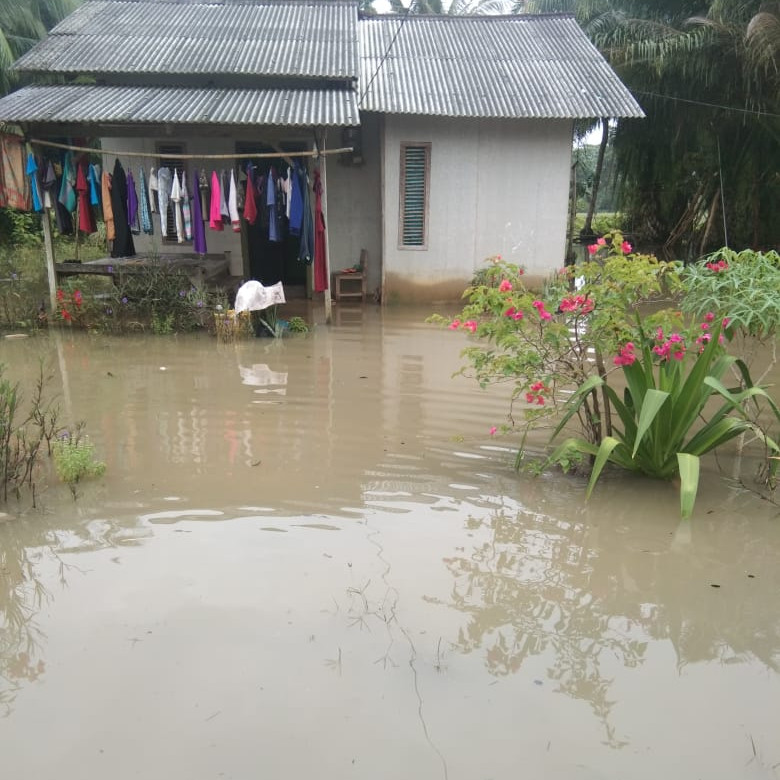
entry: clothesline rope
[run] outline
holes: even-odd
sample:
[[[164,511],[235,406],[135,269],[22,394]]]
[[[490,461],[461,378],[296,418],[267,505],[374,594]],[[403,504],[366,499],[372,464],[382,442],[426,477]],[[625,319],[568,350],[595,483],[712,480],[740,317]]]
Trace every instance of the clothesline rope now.
[[[77,146],[35,139],[30,139],[29,144],[100,155],[113,155],[119,157],[131,157],[154,158],[163,156],[167,159],[196,160],[259,159],[264,158],[273,159],[281,157],[315,157],[352,152],[354,147],[345,147],[334,149],[327,149],[298,152],[252,153],[218,154],[200,154],[166,153],[162,155],[158,153],[122,151],[116,151]]]

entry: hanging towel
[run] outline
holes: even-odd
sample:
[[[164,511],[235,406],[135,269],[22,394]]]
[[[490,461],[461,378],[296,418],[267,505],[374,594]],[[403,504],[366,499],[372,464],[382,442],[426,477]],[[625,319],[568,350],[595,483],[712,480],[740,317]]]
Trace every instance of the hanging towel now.
[[[127,181],[125,172],[118,158],[115,163],[111,180],[111,202],[114,218],[114,226],[116,235],[112,248],[111,256],[115,258],[134,256],[135,250],[132,235],[129,228],[129,222],[127,210]]]
[[[235,177],[235,171],[231,168],[230,176],[228,206],[232,230],[235,232],[240,232],[240,220],[238,212],[236,184]]]
[[[140,184],[139,182],[140,201],[140,216],[142,231],[148,235],[153,235],[153,220],[151,214],[151,210],[149,194],[150,190],[147,184],[143,167],[139,168]]]
[[[195,169],[193,175],[194,188],[192,205],[193,219],[193,248],[196,253],[201,254],[205,254],[207,250],[203,214],[201,207],[201,200],[200,183],[197,169]]]
[[[150,170],[150,175],[148,185],[148,195],[151,213],[156,213],[158,209],[158,178],[154,166]]]
[[[106,227],[106,239],[113,242],[116,236],[114,215],[112,206],[111,193],[112,186],[111,177],[107,171],[104,171],[102,175],[102,200],[104,220]]]
[[[30,197],[26,172],[26,164],[27,160],[23,140],[18,136],[6,134],[0,134],[0,207],[8,207],[28,211],[30,207]]]
[[[65,207],[68,212],[74,212],[76,207],[76,196],[75,185],[76,181],[71,154],[68,150],[64,156],[62,179],[60,191],[58,199]]]
[[[90,191],[90,202],[92,206],[100,206],[99,191],[100,167],[90,163],[88,167],[87,175]]]
[[[38,167],[37,162],[33,154],[29,152],[27,161],[26,172],[30,179],[30,184],[32,199],[32,205],[33,211],[38,212],[42,211],[43,207],[40,186],[38,178]]]
[[[247,175],[245,199],[244,214],[244,218],[249,224],[254,225],[257,218],[257,209],[255,199],[255,188],[253,178],[253,167],[250,162],[247,166]]]
[[[223,169],[220,173],[220,212],[225,221],[230,221],[230,214],[227,200],[228,196],[228,180],[226,171]]]
[[[328,289],[328,281],[324,215],[322,209],[322,197],[323,189],[319,171],[315,170],[313,188],[315,195],[314,226],[314,290],[319,293]]]
[[[168,210],[172,184],[171,173],[170,169],[166,167],[158,168],[157,176],[158,182],[158,206],[160,215],[161,229],[161,233],[163,237],[168,237]]]
[[[78,195],[78,229],[85,233],[91,234],[96,232],[96,227],[91,205],[89,201],[89,186],[83,165],[78,165],[76,188]]]
[[[281,228],[277,215],[276,199],[277,195],[276,178],[277,177],[275,169],[272,166],[268,174],[266,184],[266,197],[265,201],[268,212],[268,233],[269,241],[274,242],[282,241]]]
[[[177,238],[178,243],[184,243],[184,227],[182,209],[182,197],[180,184],[176,168],[173,172],[172,186],[170,198],[174,205],[174,213]]]
[[[212,230],[223,231],[223,225],[220,205],[221,197],[219,179],[216,171],[212,171],[211,180],[211,192],[209,225]]]
[[[131,232],[137,235],[140,234],[140,224],[138,214],[138,199],[135,186],[135,182],[131,172],[129,169],[126,174],[127,190],[127,204],[128,222]]]
[[[186,172],[183,170],[181,178],[181,202],[185,239],[188,241],[192,240],[192,219],[190,199],[186,182]]]

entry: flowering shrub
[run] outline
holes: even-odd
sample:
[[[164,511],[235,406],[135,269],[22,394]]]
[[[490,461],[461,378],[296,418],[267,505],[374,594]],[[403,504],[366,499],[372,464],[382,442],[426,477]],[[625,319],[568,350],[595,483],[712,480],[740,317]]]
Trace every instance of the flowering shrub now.
[[[731,338],[735,323],[719,308],[706,309],[686,325],[680,311],[656,306],[665,298],[683,292],[680,264],[660,262],[655,257],[637,253],[619,232],[612,232],[589,247],[590,261],[560,271],[539,296],[523,286],[522,270],[495,257],[464,295],[468,302],[457,319],[433,318],[454,330],[467,330],[483,343],[467,346],[462,353],[467,362],[460,373],[473,376],[483,386],[504,381],[513,385],[508,420],[500,429],[504,434],[515,429],[517,406],[522,407],[524,434],[559,417],[553,439],[574,419],[578,420],[581,432],[557,447],[548,461],[569,465],[573,453],[594,458],[589,493],[607,462],[661,479],[681,478],[681,513],[690,515],[698,484],[698,457],[748,429],[756,432],[776,454],[777,445],[750,420],[744,411],[748,403],[765,398],[777,415],[777,408],[763,389],[754,386],[745,363],[723,353],[724,333]],[[722,382],[725,373],[733,367],[741,379],[737,387],[728,390]],[[732,265],[709,261],[715,268],[703,267],[709,275],[724,275]],[[705,407],[711,398],[720,399],[720,405],[708,419],[704,419]],[[626,388],[618,393],[611,385],[616,379]],[[524,453],[522,444],[515,464],[519,466]]]

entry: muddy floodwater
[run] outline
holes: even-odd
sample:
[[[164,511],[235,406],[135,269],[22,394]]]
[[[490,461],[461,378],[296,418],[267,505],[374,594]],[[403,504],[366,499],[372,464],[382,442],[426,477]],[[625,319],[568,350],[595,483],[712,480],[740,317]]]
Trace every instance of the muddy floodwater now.
[[[780,518],[777,507],[720,474],[715,458],[706,461],[694,519],[682,526],[673,486],[609,473],[586,505],[582,477],[516,475],[511,466],[513,439],[489,437],[489,428],[505,421],[505,397],[452,377],[465,336],[423,324],[424,311],[370,308],[337,309],[334,324],[302,337],[220,344],[208,336],[115,338],[74,333],[0,342],[0,360],[16,380],[33,376],[41,356],[52,370],[64,415],[83,420],[107,473],[71,492],[47,480],[36,501],[0,506],[0,777],[24,780],[199,780],[209,778],[304,780],[697,780],[780,778]]]

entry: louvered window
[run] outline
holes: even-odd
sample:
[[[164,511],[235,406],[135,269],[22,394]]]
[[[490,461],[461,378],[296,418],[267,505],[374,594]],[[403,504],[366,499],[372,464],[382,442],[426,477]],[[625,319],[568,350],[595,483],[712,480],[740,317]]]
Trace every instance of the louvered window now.
[[[158,148],[159,161],[158,168],[166,167],[170,169],[172,176],[175,169],[177,171],[180,178],[186,161],[179,158],[171,158],[166,155],[179,154],[185,154],[185,149],[183,144],[160,144]],[[161,239],[165,243],[177,243],[177,235],[175,219],[174,202],[169,200],[167,215],[160,215],[161,219],[165,218],[167,227],[167,236]]]
[[[400,221],[399,242],[400,248],[427,248],[427,232],[431,144],[427,143],[401,144],[400,199]]]

